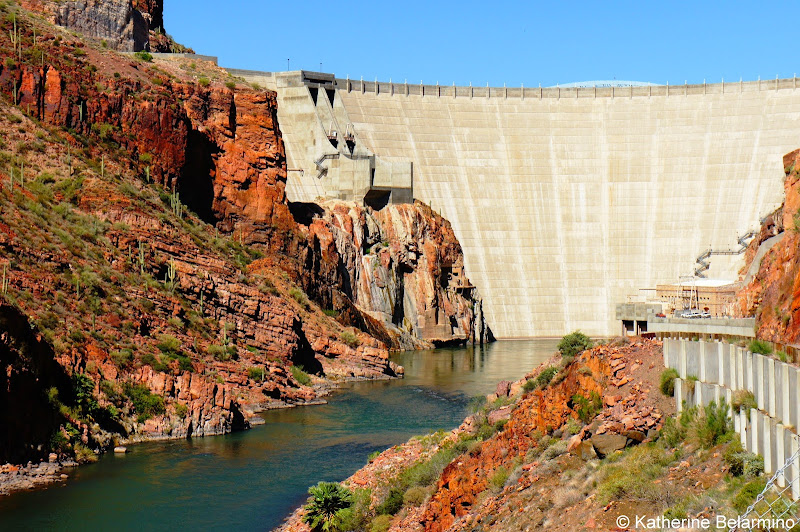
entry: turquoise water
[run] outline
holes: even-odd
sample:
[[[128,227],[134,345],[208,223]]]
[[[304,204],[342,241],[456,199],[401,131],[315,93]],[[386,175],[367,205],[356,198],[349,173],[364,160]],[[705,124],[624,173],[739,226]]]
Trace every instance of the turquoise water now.
[[[308,486],[320,480],[342,480],[366,463],[369,453],[406,441],[410,436],[455,427],[463,420],[470,397],[492,392],[498,380],[517,379],[551,355],[555,349],[556,340],[500,341],[487,347],[444,349],[402,353],[392,358],[406,368],[405,380],[351,383],[329,398],[329,404],[263,413],[266,424],[247,431],[224,436],[142,444],[130,447],[127,455],[108,454],[97,463],[75,469],[66,485],[0,499],[0,530],[269,530],[280,524],[293,509],[305,501]]]

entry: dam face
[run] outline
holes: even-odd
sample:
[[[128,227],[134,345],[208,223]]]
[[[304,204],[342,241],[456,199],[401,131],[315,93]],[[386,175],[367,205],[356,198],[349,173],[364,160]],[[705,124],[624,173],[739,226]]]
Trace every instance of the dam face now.
[[[793,79],[716,85],[546,89],[447,87],[375,83],[334,79],[321,112],[310,94],[309,79],[295,81],[306,73],[285,73],[262,79],[279,94],[279,120],[287,148],[289,171],[287,191],[292,201],[313,201],[316,196],[348,197],[357,187],[344,188],[333,171],[320,176],[314,162],[329,149],[332,129],[354,132],[355,152],[373,156],[373,168],[388,165],[396,185],[413,187],[413,197],[428,203],[451,222],[464,250],[467,273],[480,292],[489,323],[498,337],[558,336],[576,329],[592,335],[617,334],[614,307],[661,283],[671,283],[693,272],[696,258],[704,249],[736,249],[738,236],[758,227],[760,220],[783,202],[782,154],[800,147],[800,94]],[[743,257],[713,257],[708,277],[735,279]],[[355,199],[370,186],[369,177],[352,179],[365,181]]]

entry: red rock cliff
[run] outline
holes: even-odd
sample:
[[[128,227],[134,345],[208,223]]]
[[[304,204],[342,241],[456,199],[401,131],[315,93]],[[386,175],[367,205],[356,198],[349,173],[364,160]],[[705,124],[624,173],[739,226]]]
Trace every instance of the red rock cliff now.
[[[739,312],[744,316],[757,316],[757,336],[761,338],[781,343],[795,344],[800,342],[800,257],[798,251],[800,244],[800,234],[798,230],[800,217],[800,150],[796,150],[784,156],[783,162],[786,173],[784,184],[785,188],[785,202],[777,214],[781,219],[766,221],[761,236],[752,242],[747,256],[753,256],[759,243],[777,231],[782,231],[784,235],[783,239],[772,247],[763,258],[758,272],[751,282],[738,293],[736,302]]]

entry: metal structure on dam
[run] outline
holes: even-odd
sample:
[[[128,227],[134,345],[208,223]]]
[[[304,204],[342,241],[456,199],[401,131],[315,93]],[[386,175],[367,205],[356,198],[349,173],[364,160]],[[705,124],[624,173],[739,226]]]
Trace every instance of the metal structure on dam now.
[[[576,329],[595,335],[617,333],[613,307],[646,289],[693,273],[697,256],[705,250],[736,248],[739,237],[759,226],[759,220],[779,206],[783,198],[782,155],[800,146],[800,96],[796,79],[677,86],[498,88],[364,82],[310,72],[267,73],[231,70],[236,75],[278,91],[280,125],[286,145],[289,170],[287,192],[291,201],[312,201],[319,196],[362,200],[370,204],[421,199],[450,220],[464,249],[467,273],[482,295],[488,320],[498,337],[557,336]],[[708,277],[736,279],[742,255],[712,257]]]

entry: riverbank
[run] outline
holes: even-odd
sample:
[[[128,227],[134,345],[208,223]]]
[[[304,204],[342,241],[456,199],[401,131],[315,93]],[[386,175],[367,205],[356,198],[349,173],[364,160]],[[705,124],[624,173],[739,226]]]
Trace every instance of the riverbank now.
[[[81,466],[95,463],[99,457],[113,449],[117,445],[134,446],[139,444],[162,441],[179,440],[190,438],[186,436],[172,436],[161,434],[139,434],[131,438],[121,438],[99,455],[92,454],[91,459],[83,462],[72,460],[59,460],[57,455],[51,453],[50,460],[37,463],[16,464],[8,463],[0,466],[0,496],[7,496],[19,492],[48,488],[52,485],[66,483],[70,477],[69,472]],[[402,378],[404,371],[403,366],[395,365],[397,376],[382,375],[374,376],[356,376],[314,383],[313,388],[314,398],[301,402],[272,401],[247,411],[248,419],[247,427],[241,430],[249,430],[255,426],[263,425],[265,421],[259,414],[273,410],[325,405],[329,402],[323,398],[335,393],[345,385],[358,382],[390,380]],[[230,433],[202,435],[202,438],[220,437]]]
[[[80,465],[75,461],[59,462],[55,460],[51,462],[43,462],[36,464],[30,463],[23,465],[3,464],[0,468],[0,496],[7,495],[21,491],[43,488],[58,483],[65,482],[69,477],[67,471]]]
[[[266,530],[279,526],[283,519],[305,500],[308,487],[320,480],[343,480],[367,463],[369,454],[403,443],[414,435],[456,428],[466,416],[471,398],[493,392],[498,381],[515,379],[551,356],[555,349],[555,341],[500,341],[487,346],[436,349],[393,354],[392,360],[405,367],[405,379],[345,382],[320,405],[309,408],[288,408],[266,411],[259,415],[265,424],[217,438],[198,438],[141,443],[129,446],[127,455],[106,454],[96,463],[66,471],[70,477],[65,486],[0,497],[0,521],[10,529],[106,530],[127,522],[150,528]],[[148,507],[147,516],[142,516],[141,507]]]

